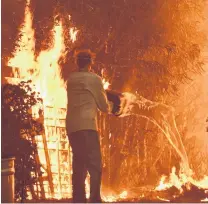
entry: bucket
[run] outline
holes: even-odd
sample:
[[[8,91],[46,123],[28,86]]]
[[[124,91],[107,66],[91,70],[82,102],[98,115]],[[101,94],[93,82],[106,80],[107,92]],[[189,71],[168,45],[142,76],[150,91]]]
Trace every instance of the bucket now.
[[[13,157],[9,157],[11,158],[5,158],[1,159],[1,202],[4,203],[14,203],[14,175],[15,171],[14,166],[14,162],[15,158]]]
[[[125,105],[126,104],[121,102],[125,100],[121,100],[125,98],[123,97],[122,93],[112,90],[107,89],[106,92],[107,97],[108,101],[112,102],[113,103],[112,114],[116,116],[120,116],[122,113],[123,109]]]

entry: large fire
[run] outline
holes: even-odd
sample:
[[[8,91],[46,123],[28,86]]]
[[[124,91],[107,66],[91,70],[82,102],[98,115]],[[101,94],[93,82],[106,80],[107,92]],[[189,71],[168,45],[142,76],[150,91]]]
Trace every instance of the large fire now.
[[[162,176],[159,185],[154,189],[157,190],[164,190],[169,188],[173,186],[174,186],[181,191],[182,194],[183,190],[182,187],[185,183],[186,184],[188,185],[193,184],[201,188],[208,188],[208,176],[204,176],[204,178],[203,179],[198,181],[193,179],[192,177],[189,177],[183,173],[179,173],[179,175],[176,174],[176,168],[174,167],[173,166],[172,171],[168,179],[166,176]]]
[[[44,172],[43,177],[49,178],[43,181],[45,196],[47,198],[56,198],[58,199],[71,196],[71,182],[70,178],[71,166],[71,154],[67,138],[66,139],[65,129],[66,95],[65,85],[60,76],[60,68],[58,62],[59,58],[64,54],[65,49],[62,22],[60,21],[54,22],[54,27],[51,31],[53,35],[53,41],[51,47],[46,50],[40,52],[36,59],[34,54],[35,46],[34,31],[32,28],[32,18],[29,6],[31,1],[28,0],[25,10],[25,19],[21,29],[22,36],[19,42],[19,49],[16,50],[13,58],[9,60],[8,65],[13,68],[14,77],[20,80],[26,80],[31,79],[33,84],[35,85],[36,92],[39,92],[43,102],[40,107],[33,107],[33,113],[36,118],[43,117],[45,130],[45,134],[41,136],[37,136],[36,139],[40,161],[45,171]],[[77,30],[73,28],[70,31],[71,40],[73,43],[76,39]],[[38,115],[38,110],[39,108],[43,109],[43,116]],[[35,191],[41,191],[40,186],[35,186]]]
[[[13,70],[14,77],[18,80],[26,80],[31,79],[36,89],[35,91],[40,92],[43,102],[40,107],[34,107],[33,112],[35,117],[40,117],[44,120],[45,134],[35,138],[38,146],[38,151],[41,163],[44,170],[43,177],[48,179],[43,180],[44,190],[46,198],[55,198],[59,199],[64,198],[71,197],[71,178],[69,174],[71,171],[71,152],[65,132],[66,96],[65,84],[64,83],[60,76],[60,68],[58,62],[61,56],[64,56],[65,50],[63,31],[62,20],[54,22],[54,27],[51,32],[53,33],[53,41],[51,47],[46,50],[40,52],[36,59],[34,54],[35,46],[34,30],[32,28],[32,16],[29,8],[30,0],[27,0],[27,5],[25,9],[25,20],[21,30],[22,36],[19,42],[19,48],[14,52],[14,57],[9,60],[8,64]],[[162,177],[160,183],[155,190],[160,191],[175,186],[182,192],[183,191],[182,186],[187,183],[191,183],[202,188],[208,188],[208,177],[206,177],[201,181],[196,181],[190,177],[182,173],[178,177],[175,172],[175,168],[173,168],[169,181],[166,181],[167,177]],[[125,190],[120,194],[116,195],[103,195],[104,201],[113,202],[122,199],[126,199],[129,193]],[[70,28],[69,32],[71,43],[75,42],[78,31],[76,28]],[[104,88],[108,88],[110,84],[103,78]],[[43,109],[43,116],[39,115],[38,110],[39,108]],[[41,192],[40,184],[39,186],[35,186],[35,190]],[[89,197],[89,184],[87,180],[87,192]],[[14,83],[11,79],[9,83]]]
[[[44,119],[44,124],[45,134],[40,136],[36,136],[36,140],[38,147],[38,152],[41,164],[44,172],[42,176],[48,179],[43,180],[45,198],[54,198],[58,199],[71,197],[71,179],[70,175],[71,171],[71,152],[65,132],[65,123],[66,105],[67,103],[65,85],[60,76],[60,68],[58,62],[61,56],[64,56],[65,50],[62,21],[54,22],[54,27],[51,32],[53,33],[53,41],[51,47],[46,50],[40,52],[38,56],[35,59],[35,44],[34,31],[32,28],[32,17],[29,6],[30,6],[30,0],[27,0],[27,4],[25,10],[25,19],[20,31],[22,35],[18,43],[18,48],[15,52],[13,57],[8,62],[9,67],[12,67],[14,78],[9,78],[7,79],[9,83],[14,83],[22,81],[32,80],[36,92],[39,92],[41,97],[43,100],[43,104],[40,104],[33,108],[33,113],[34,117]],[[72,43],[75,42],[78,31],[76,28],[72,27],[69,31],[70,38]],[[89,178],[86,182],[87,197],[89,197]],[[41,192],[41,184],[33,187],[37,192]],[[110,85],[107,81],[103,81],[105,90]],[[43,115],[39,115],[39,108],[43,109]],[[109,200],[114,198],[109,196],[105,198]],[[121,194],[121,198],[125,196],[125,194]]]

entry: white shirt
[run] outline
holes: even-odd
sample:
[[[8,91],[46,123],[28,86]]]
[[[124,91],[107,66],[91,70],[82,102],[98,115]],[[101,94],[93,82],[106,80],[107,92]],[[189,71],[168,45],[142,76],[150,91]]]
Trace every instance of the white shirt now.
[[[91,72],[74,72],[69,76],[67,83],[67,93],[68,103],[67,107],[66,126],[67,133],[69,134],[76,131],[89,129],[93,130],[97,130],[97,115],[98,109],[103,112],[108,113],[110,108],[107,99],[105,91],[103,87],[102,80],[99,76]]]

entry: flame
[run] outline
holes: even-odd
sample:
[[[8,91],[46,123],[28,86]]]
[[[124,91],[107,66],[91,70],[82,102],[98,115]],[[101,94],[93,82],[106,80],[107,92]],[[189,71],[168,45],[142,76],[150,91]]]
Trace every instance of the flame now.
[[[128,192],[127,191],[123,191],[119,196],[119,198],[123,199],[127,198],[128,194]]]
[[[40,92],[41,97],[44,99],[44,105],[51,105],[57,107],[65,107],[67,102],[66,101],[66,93],[65,89],[64,84],[60,76],[60,68],[58,62],[59,58],[64,54],[65,49],[62,22],[56,22],[56,24],[51,32],[53,33],[53,38],[52,47],[45,51],[41,51],[36,60],[34,53],[35,46],[34,31],[32,28],[32,16],[29,8],[30,0],[27,0],[25,11],[25,17],[24,22],[20,31],[22,35],[18,43],[19,49],[15,50],[14,57],[9,60],[8,65],[13,68],[13,73],[16,78],[20,78],[25,80],[31,79],[33,83],[36,87],[36,91]],[[76,39],[76,33],[79,31],[77,30],[73,35],[73,39]]]
[[[87,176],[87,177],[85,181],[85,185],[86,195],[87,200],[90,196],[90,178],[88,173]]]
[[[155,189],[155,190],[160,191],[165,190],[174,186],[175,187],[179,190],[180,194],[182,194],[184,190],[183,190],[182,186],[186,186],[186,190],[190,190],[191,183],[192,184],[196,186],[200,189],[204,190],[205,194],[207,193],[208,183],[208,176],[204,176],[204,178],[198,181],[194,179],[190,176],[189,177],[185,174],[181,173],[179,173],[178,177],[176,174],[176,169],[174,166],[170,175],[168,179],[167,176],[162,176],[160,180],[159,184]],[[156,197],[159,199],[165,201],[170,201],[163,198],[161,198],[158,196]],[[202,200],[201,201],[201,202],[205,202],[208,201],[208,199],[206,198]]]
[[[189,185],[192,184],[197,186],[200,188],[204,189],[208,188],[208,176],[204,176],[204,178],[203,179],[198,181],[194,179],[190,176],[189,177],[185,174],[182,172],[179,173],[179,175],[176,175],[176,168],[174,167],[173,166],[172,171],[168,179],[167,178],[166,176],[162,176],[160,180],[159,185],[154,189],[159,191],[164,190],[165,190],[173,186],[174,186],[181,191],[179,192],[182,193],[183,191],[182,186],[185,185],[186,185],[187,188],[189,188]]]
[[[37,62],[36,66],[38,71],[36,80],[37,80],[38,89],[41,93],[41,95],[44,100],[45,104],[50,105],[52,105],[56,107],[63,107],[65,108],[67,102],[66,99],[66,91],[64,87],[64,84],[60,76],[60,68],[58,62],[58,61],[62,54],[64,54],[65,47],[64,43],[63,30],[62,23],[58,21],[57,25],[55,25],[53,29],[54,39],[53,47],[51,49],[44,51],[41,52],[37,58]]]
[[[65,48],[62,21],[56,21],[52,31],[52,38],[51,47],[46,50],[40,52],[36,59],[34,54],[35,46],[34,31],[32,27],[32,15],[30,11],[30,0],[27,0],[25,11],[25,18],[20,30],[21,36],[18,42],[18,46],[13,54],[15,56],[9,60],[8,64],[12,69],[15,78],[19,78],[22,82],[31,79],[34,86],[34,91],[39,92],[41,97],[43,100],[43,104],[33,107],[32,112],[33,116],[39,120],[41,116],[44,122],[45,130],[45,135],[47,150],[44,145],[43,136],[36,136],[36,139],[40,161],[44,168],[51,168],[52,176],[52,184],[54,188],[54,193],[50,192],[48,180],[43,182],[46,198],[55,198],[60,199],[64,197],[71,197],[71,184],[69,172],[71,171],[70,163],[71,159],[71,154],[67,137],[62,138],[65,134],[65,129],[66,99],[66,94],[65,85],[60,76],[60,68],[58,62],[61,56],[64,56]],[[69,32],[73,43],[76,39],[77,29],[74,28]],[[50,165],[49,167],[46,158],[46,150],[49,154]],[[35,184],[34,189],[40,193],[40,186]],[[42,116],[38,115],[41,107],[44,111]],[[48,176],[45,171],[42,176],[46,177]]]
[[[109,87],[110,85],[110,83],[104,79],[102,79],[103,86],[106,91]]]
[[[159,184],[155,189],[156,190],[161,191],[159,190],[164,190],[171,187],[171,184],[169,183],[165,183],[165,181],[167,177],[166,176],[162,176],[160,181]]]
[[[70,37],[72,42],[75,42],[77,38],[77,35],[78,31],[74,26],[72,29],[71,27],[69,31]]]
[[[110,85],[110,84],[105,78],[104,73],[104,69],[101,70],[101,75],[103,79],[102,80],[103,86],[106,91],[109,87]]]
[[[34,34],[34,30],[30,28],[32,28],[32,17],[29,6],[30,2],[30,0],[27,0],[26,4],[25,13],[25,17],[24,22],[22,26],[21,33],[22,34],[19,40],[18,45],[19,49],[16,49],[15,53],[14,54],[14,58],[11,58],[8,63],[9,66],[13,67],[13,72],[15,77],[25,78],[29,76],[27,75],[30,75],[30,69],[33,69],[35,66],[34,53],[35,45]],[[19,72],[16,71],[15,68],[19,68]]]
[[[203,202],[208,202],[208,198],[204,198],[206,199],[200,200]]]
[[[119,200],[126,199],[128,195],[128,193],[125,189],[123,192],[118,195],[113,195],[111,194],[107,195],[103,195],[102,198],[105,202],[115,202]]]

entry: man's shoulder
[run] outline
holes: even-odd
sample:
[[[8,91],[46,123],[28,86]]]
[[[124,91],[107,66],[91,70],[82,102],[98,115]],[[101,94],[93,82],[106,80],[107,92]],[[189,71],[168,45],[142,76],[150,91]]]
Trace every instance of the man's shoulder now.
[[[102,80],[102,78],[98,75],[97,74],[92,72],[88,72],[92,78],[94,78],[98,80]]]
[[[102,78],[98,75],[96,73],[90,72],[73,72],[69,77],[68,79],[79,77],[84,77],[100,80],[102,80]]]

